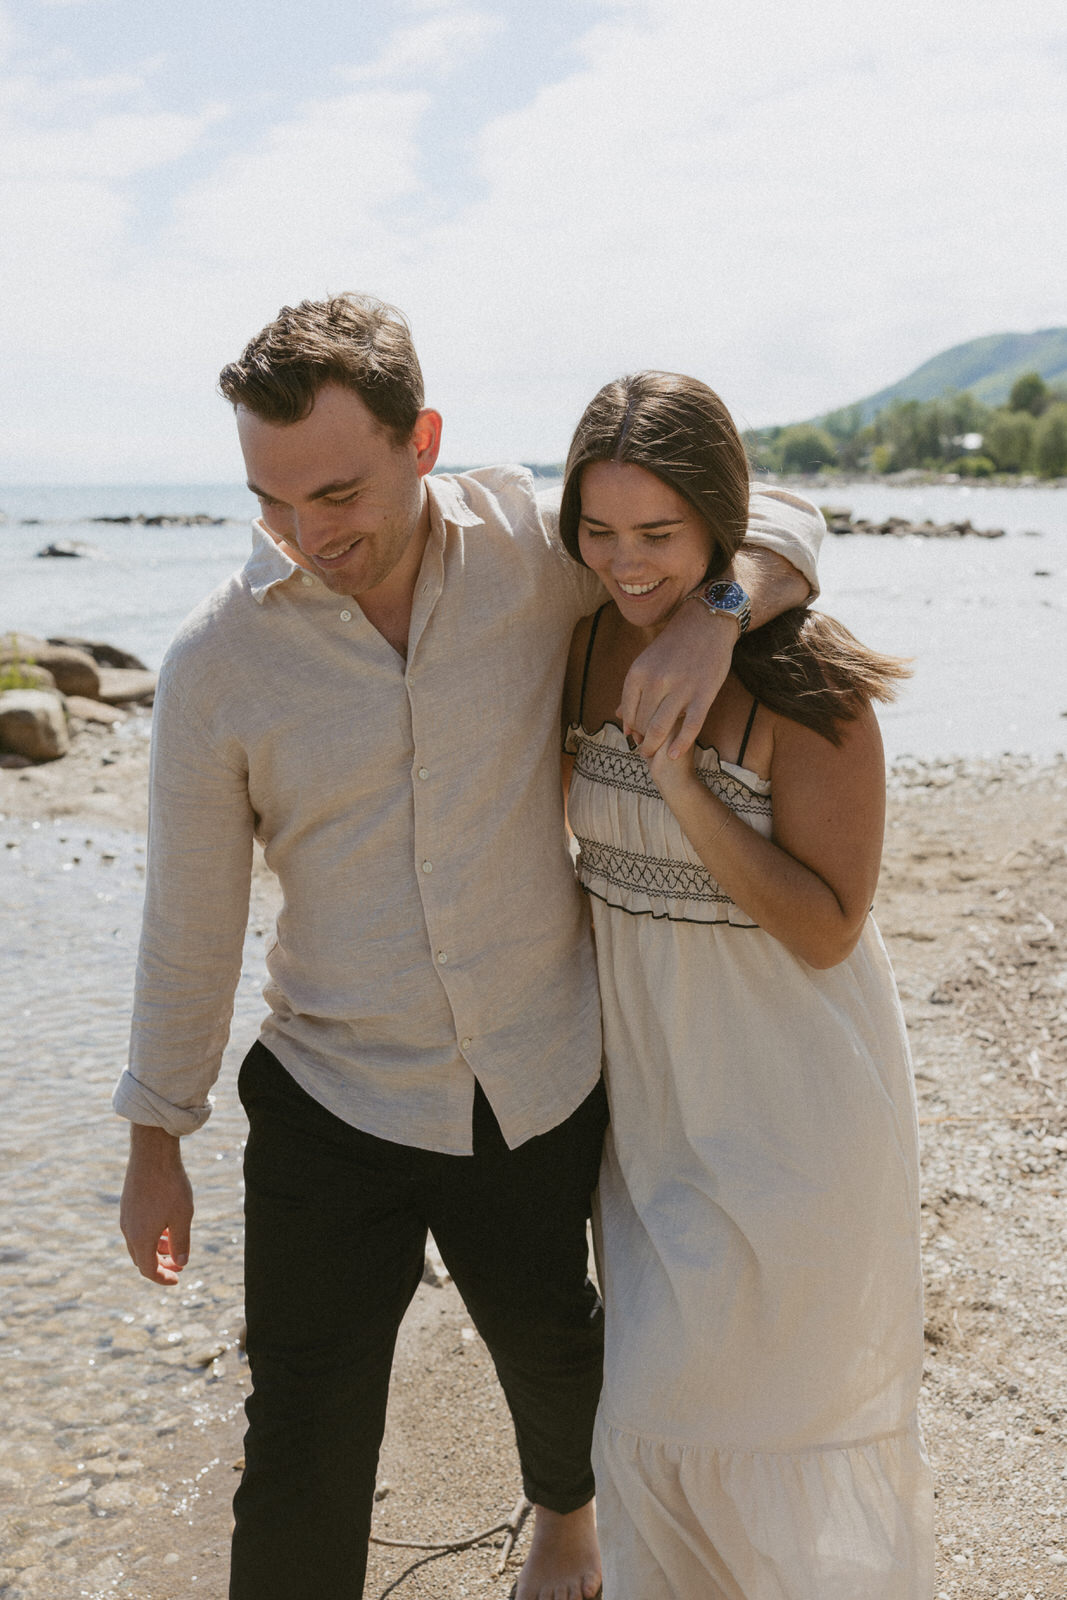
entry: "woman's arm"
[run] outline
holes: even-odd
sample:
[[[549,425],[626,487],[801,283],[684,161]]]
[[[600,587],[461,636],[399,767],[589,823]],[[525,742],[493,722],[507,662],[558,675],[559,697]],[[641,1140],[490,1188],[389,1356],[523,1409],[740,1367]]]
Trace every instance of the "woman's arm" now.
[[[775,716],[771,777],[774,802],[774,835],[771,841],[756,833],[708,789],[695,774],[692,755],[671,762],[662,746],[649,763],[650,773],[704,865],[730,897],[764,929],[812,967],[826,969],[845,959],[859,939],[877,884],[884,824],[885,782],[881,737],[871,708],[843,727],[838,747],[797,723]]]

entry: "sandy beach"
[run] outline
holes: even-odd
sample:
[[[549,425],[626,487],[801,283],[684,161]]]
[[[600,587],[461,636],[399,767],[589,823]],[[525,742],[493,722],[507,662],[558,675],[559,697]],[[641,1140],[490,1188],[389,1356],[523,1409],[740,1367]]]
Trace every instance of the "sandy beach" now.
[[[243,992],[213,1120],[186,1147],[198,1203],[193,1258],[179,1289],[165,1293],[136,1277],[116,1229],[125,1129],[108,1113],[109,1086],[121,1063],[124,993],[144,843],[148,714],[137,713],[118,729],[84,728],[64,761],[0,775],[0,857],[12,926],[7,1004],[17,1048],[0,1071],[7,1117],[0,1141],[6,1199],[0,1231],[0,1594],[5,1600],[224,1599],[232,1492],[240,1459],[247,1369],[239,1344],[241,1305],[239,1168],[242,1125],[232,1071],[255,1030],[256,994]],[[1044,1600],[1067,1595],[1067,1259],[1063,1250],[1067,1137],[1067,762],[993,761],[899,764],[892,775],[885,859],[876,912],[895,964],[912,1038],[923,1148],[927,1347],[923,1418],[938,1485],[938,1596],[950,1600]],[[381,1537],[429,1542],[461,1538],[507,1519],[521,1490],[508,1419],[488,1358],[451,1284],[422,1286],[403,1331],[394,1378],[375,1525]],[[366,1593],[370,1600],[508,1596],[526,1544],[522,1536],[502,1577],[498,1533],[468,1551],[441,1554],[374,1546]],[[270,927],[272,884],[257,873],[248,948]]]

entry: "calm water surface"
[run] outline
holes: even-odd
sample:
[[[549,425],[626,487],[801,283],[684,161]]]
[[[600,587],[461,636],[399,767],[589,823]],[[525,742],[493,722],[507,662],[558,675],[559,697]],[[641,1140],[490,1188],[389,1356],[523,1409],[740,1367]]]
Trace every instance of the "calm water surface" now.
[[[1067,490],[955,486],[897,487],[880,484],[843,484],[804,492],[876,520],[892,515],[940,521],[968,518],[978,528],[1003,527],[1007,534],[1000,540],[850,537],[827,539],[822,558],[823,604],[874,646],[913,657],[916,673],[896,705],[881,714],[889,757],[1026,753],[1045,757],[1067,748]],[[0,628],[103,638],[132,650],[155,668],[183,615],[245,560],[255,502],[239,485],[0,490],[0,508],[9,519],[0,529]],[[86,516],[203,512],[233,519],[218,528],[151,529],[90,523]],[[93,560],[38,560],[35,552],[56,538],[78,538],[93,547]]]

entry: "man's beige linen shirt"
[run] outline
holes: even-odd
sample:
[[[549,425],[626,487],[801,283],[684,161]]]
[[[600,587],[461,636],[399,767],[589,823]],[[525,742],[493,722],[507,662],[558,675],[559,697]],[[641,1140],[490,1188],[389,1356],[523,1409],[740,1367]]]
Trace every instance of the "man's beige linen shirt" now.
[[[559,776],[561,686],[572,626],[599,603],[600,585],[558,546],[552,502],[540,504],[524,469],[501,468],[427,480],[432,525],[415,595],[406,662],[367,621],[356,602],[334,594],[293,562],[258,525],[248,564],[206,600],[183,625],[164,662],[155,709],[146,897],[129,1065],[114,1094],[119,1114],[184,1135],[204,1123],[228,1033],[247,920],[253,836],[280,882],[283,902],[267,960],[265,1042],[301,1087],[340,1118],[378,1137],[444,1153],[469,1154],[475,1079],[481,1084],[511,1148],[558,1125],[594,1087],[600,1070],[599,1005],[586,911],[566,849]],[[814,585],[821,519],[807,503],[774,491],[753,497],[753,536],[791,560]]]

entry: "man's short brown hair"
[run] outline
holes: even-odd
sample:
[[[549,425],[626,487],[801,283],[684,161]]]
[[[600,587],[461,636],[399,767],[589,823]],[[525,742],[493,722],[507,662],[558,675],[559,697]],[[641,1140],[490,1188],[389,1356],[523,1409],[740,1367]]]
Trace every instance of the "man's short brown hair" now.
[[[218,385],[225,398],[269,423],[290,424],[304,419],[311,412],[317,392],[328,383],[335,383],[354,391],[399,444],[409,439],[424,403],[423,377],[406,318],[396,308],[368,295],[347,293],[321,301],[304,300],[294,308],[287,306],[248,343],[240,358],[222,369]]]

